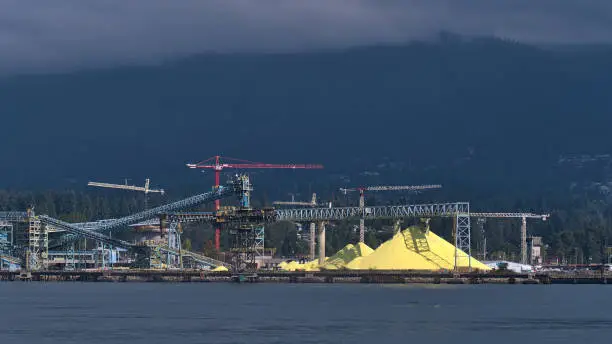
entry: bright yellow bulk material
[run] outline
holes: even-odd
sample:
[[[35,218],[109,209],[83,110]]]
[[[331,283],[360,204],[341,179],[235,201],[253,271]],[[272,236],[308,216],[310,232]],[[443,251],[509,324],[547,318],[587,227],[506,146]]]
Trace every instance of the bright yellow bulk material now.
[[[358,255],[359,257],[363,257],[368,255],[374,252],[374,250],[364,243],[359,243],[355,245],[356,250],[358,251]]]
[[[227,271],[229,270],[225,267],[223,266],[219,266],[213,269],[212,270],[212,271],[223,272]]]
[[[327,261],[320,268],[327,269],[336,269],[340,268],[345,264],[349,262],[356,257],[356,251],[353,244],[348,244],[341,249],[335,254],[327,259]]]
[[[426,231],[426,232],[419,228],[409,228],[403,232],[405,236],[410,236],[413,241],[414,248],[417,248],[420,254],[436,262],[439,256],[446,263],[445,268],[450,270],[454,268],[455,250],[455,246],[437,235],[431,231]],[[467,268],[470,262],[466,253],[458,249],[458,257],[457,266]],[[491,270],[491,268],[472,257],[470,260],[472,269],[477,269],[485,271]],[[418,247],[419,243],[424,243],[427,242],[426,246]]]
[[[285,271],[290,271],[303,270],[310,271],[318,266],[318,262],[317,261],[313,261],[302,264],[296,261],[292,261],[288,262],[285,261],[278,264],[278,268]]]
[[[384,243],[372,253],[367,256],[353,260],[345,266],[350,269],[369,270],[369,269],[384,270],[428,270],[432,271],[445,270],[450,270],[454,268],[454,260],[455,250],[454,246],[430,231],[420,227],[411,227],[394,235],[392,239]],[[473,268],[485,270],[490,270],[487,266],[472,258],[471,263]],[[458,265],[468,267],[468,260],[464,253],[460,251],[459,256]]]
[[[367,270],[373,269],[378,270],[440,270],[437,266],[414,251],[408,250],[404,242],[404,238],[401,233],[397,233],[393,238],[383,243],[372,253],[367,256],[356,259],[347,264],[346,269]]]
[[[334,255],[327,260],[320,268],[325,269],[332,270],[345,268],[346,264],[350,262],[359,257],[366,256],[374,251],[369,247],[363,243],[359,243],[356,245],[348,244]]]
[[[284,270],[289,271],[293,271],[297,270],[301,268],[301,264],[295,261],[290,261],[292,262],[287,263],[283,269]]]
[[[319,270],[319,266],[318,259],[316,259],[314,260],[309,262],[303,263],[305,264],[300,264],[300,270],[309,271],[317,271]]]

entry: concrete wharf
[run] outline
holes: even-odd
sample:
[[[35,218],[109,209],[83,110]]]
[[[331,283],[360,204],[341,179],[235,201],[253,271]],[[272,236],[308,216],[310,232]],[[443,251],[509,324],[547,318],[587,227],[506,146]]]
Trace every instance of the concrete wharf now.
[[[612,283],[612,272],[546,273],[525,274],[507,273],[470,273],[402,271],[325,271],[310,272],[300,271],[293,272],[261,270],[254,272],[235,273],[229,272],[216,272],[201,270],[122,269],[118,270],[45,271],[22,272],[18,271],[0,271],[0,281],[69,281],[92,282],[242,282],[265,283],[367,283],[420,284],[605,284]]]

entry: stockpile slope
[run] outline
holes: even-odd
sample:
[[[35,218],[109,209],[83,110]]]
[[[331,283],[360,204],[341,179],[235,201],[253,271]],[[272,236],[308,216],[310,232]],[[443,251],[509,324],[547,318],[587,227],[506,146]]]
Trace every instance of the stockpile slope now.
[[[319,264],[318,259],[315,259],[315,260],[301,264],[300,265],[299,270],[310,271],[319,271]],[[326,260],[330,258],[328,257],[326,257]]]
[[[355,259],[345,266],[349,269],[362,270],[426,270],[430,271],[449,270],[454,269],[454,260],[455,250],[454,246],[430,231],[419,227],[411,227],[395,234],[391,239],[384,243],[372,253],[367,256]],[[464,253],[460,251],[459,254],[458,265],[461,267],[468,267],[468,260]],[[473,268],[484,270],[491,270],[487,266],[472,258],[471,263]]]
[[[347,245],[336,253],[336,254],[328,258],[324,264],[319,268],[323,269],[330,270],[342,269],[346,268],[346,265],[355,259],[361,257],[367,256],[375,251],[370,248],[370,247],[363,243],[359,243],[355,245],[351,244]]]
[[[440,261],[440,265],[445,269],[453,269],[455,258],[455,246],[437,235],[431,231],[427,230],[425,231],[419,228],[409,228],[402,232],[408,242],[412,241],[413,248],[423,256],[435,262]],[[488,271],[492,269],[480,261],[473,258],[469,259],[467,254],[461,250],[458,250],[458,254],[457,265],[462,268],[467,268],[471,260],[471,268],[484,271]]]
[[[282,262],[278,264],[278,268],[284,271],[318,271],[319,269],[318,259],[303,263],[302,264],[296,261]],[[326,260],[330,258],[326,257]]]
[[[367,256],[355,259],[347,264],[345,268],[359,270],[438,270],[439,268],[435,265],[417,253],[406,248],[403,236],[399,231],[393,238],[383,243],[373,252]]]
[[[281,262],[278,266],[281,270],[288,271],[295,271],[301,268],[302,264],[299,263],[295,261],[292,261],[288,262]]]

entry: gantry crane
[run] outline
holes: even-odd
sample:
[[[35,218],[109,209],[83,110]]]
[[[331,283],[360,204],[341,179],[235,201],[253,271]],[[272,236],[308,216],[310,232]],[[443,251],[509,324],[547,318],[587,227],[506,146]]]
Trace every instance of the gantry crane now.
[[[488,218],[522,218],[521,229],[521,264],[527,264],[527,218],[540,219],[545,222],[550,216],[550,214],[519,213],[493,213],[475,212],[471,212],[469,216],[481,219]]]
[[[108,188],[119,189],[144,192],[145,196],[144,201],[145,210],[149,209],[148,208],[148,193],[159,193],[163,196],[165,192],[164,189],[150,189],[150,178],[146,178],[144,187],[128,185],[126,180],[125,184],[116,184],[96,182],[89,182],[87,186],[92,186]]]
[[[407,191],[418,191],[430,189],[437,189],[443,187],[438,184],[432,184],[430,185],[414,185],[392,186],[369,186],[353,188],[340,188],[340,191],[346,194],[349,192],[359,191],[360,195],[359,203],[359,207],[364,208],[365,206],[365,191],[398,191],[402,190]],[[365,222],[364,218],[361,218],[359,228],[359,242],[363,243],[365,238]]]
[[[324,165],[316,164],[272,164],[255,162],[239,159],[217,156],[212,157],[197,163],[188,163],[186,167],[194,169],[213,169],[215,172],[215,187],[218,187],[220,182],[220,172],[224,169],[228,168],[239,169],[322,169]],[[220,249],[220,228],[215,228],[215,248],[218,252]],[[220,210],[220,202],[218,199],[215,203],[215,210]]]
[[[316,240],[315,242],[316,230],[316,226],[315,222],[311,222],[309,228],[309,257],[311,260],[315,260]],[[311,202],[305,202],[295,201],[292,196],[292,201],[276,201],[272,203],[275,205],[291,205],[317,207],[317,197],[315,192],[312,196]]]

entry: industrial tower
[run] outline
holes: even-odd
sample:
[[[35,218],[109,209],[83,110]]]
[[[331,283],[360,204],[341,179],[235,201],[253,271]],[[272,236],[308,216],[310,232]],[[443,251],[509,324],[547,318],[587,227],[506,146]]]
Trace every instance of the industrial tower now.
[[[360,196],[359,201],[359,207],[364,209],[365,205],[365,191],[402,191],[400,190],[409,191],[418,191],[430,189],[437,189],[443,186],[436,184],[434,185],[415,185],[393,186],[369,186],[353,188],[340,188],[340,191],[346,194],[349,192],[359,191]],[[360,219],[359,232],[359,242],[363,244],[365,237],[365,221],[363,217]]]
[[[212,169],[215,173],[215,188],[219,186],[220,180],[220,173],[222,170],[231,168],[234,169],[322,169],[324,165],[316,164],[272,164],[255,162],[239,159],[217,156],[212,157],[197,163],[188,163],[186,167],[194,169]],[[216,251],[220,251],[220,228],[215,228],[215,247]],[[220,199],[215,202],[215,210],[220,210]]]
[[[309,228],[309,258],[314,261],[315,255],[316,243],[315,239],[316,233],[316,226],[315,222],[311,222]],[[312,198],[310,202],[305,202],[295,201],[292,196],[292,201],[276,201],[272,203],[275,205],[293,205],[304,206],[317,207],[317,197],[316,193],[312,193]]]

